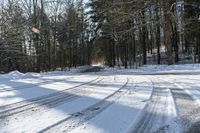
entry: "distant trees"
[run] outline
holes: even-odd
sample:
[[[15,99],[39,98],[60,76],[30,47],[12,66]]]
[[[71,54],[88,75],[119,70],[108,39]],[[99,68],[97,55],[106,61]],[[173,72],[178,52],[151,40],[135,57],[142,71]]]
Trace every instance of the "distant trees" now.
[[[126,68],[136,68],[142,65],[155,63],[160,64],[166,63],[170,65],[176,63],[186,63],[186,59],[192,58],[195,63],[200,61],[200,1],[198,0],[134,0],[89,0],[87,12],[83,0],[4,0],[0,4],[0,71],[7,72],[16,69],[22,71],[45,71],[75,67],[81,65],[90,64],[96,62],[104,62],[111,67],[118,66],[123,66]]]
[[[91,60],[92,46],[90,43],[91,39],[91,32],[89,26],[86,14],[84,8],[83,0],[53,0],[55,1],[47,0],[5,0],[1,3],[0,12],[0,70],[5,72],[17,69],[21,71],[45,71],[54,70],[58,68],[63,69],[67,67],[75,67],[78,65],[90,64]]]
[[[91,14],[92,21],[101,25],[99,38],[104,42],[101,46],[106,63],[110,66],[114,66],[117,60],[117,64],[127,67],[127,66],[134,67],[149,63],[157,62],[157,64],[166,63],[170,65],[176,63],[181,63],[188,54],[188,58],[192,53],[194,58],[194,62],[196,62],[198,54],[198,61],[200,61],[199,56],[199,29],[198,29],[200,22],[200,11],[199,0],[184,0],[180,1],[172,0],[150,0],[152,1],[144,0],[125,0],[127,1],[117,0],[113,1],[109,0],[90,0]],[[193,52],[189,52],[191,48]],[[148,58],[153,55],[153,58]]]
[[[194,58],[194,62],[196,62],[200,63],[200,0],[185,0],[185,4],[184,11],[185,9],[184,16],[184,36],[183,36],[185,44],[185,52],[189,54],[191,54],[192,53]]]
[[[6,68],[8,72],[9,71],[15,69],[22,69],[25,67],[24,64],[25,63],[27,59],[26,58],[25,39],[25,28],[24,21],[26,21],[25,17],[23,16],[23,12],[21,8],[12,1],[11,0],[4,6],[5,5],[0,6],[4,9],[1,9],[0,32],[0,60],[1,58],[0,67],[3,68],[3,67]]]

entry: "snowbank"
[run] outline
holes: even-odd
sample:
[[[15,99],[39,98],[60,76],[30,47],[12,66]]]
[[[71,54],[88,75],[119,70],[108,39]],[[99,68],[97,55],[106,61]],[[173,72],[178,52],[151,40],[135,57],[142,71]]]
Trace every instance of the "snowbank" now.
[[[6,80],[17,79],[22,77],[26,74],[24,74],[18,71],[13,71],[7,74],[1,74],[0,77],[1,82],[2,80]]]
[[[200,64],[181,64],[179,65],[147,65],[143,67],[142,66],[139,70],[144,72],[151,73],[200,73]]]
[[[141,67],[137,69],[126,69],[126,72],[134,72],[134,74],[168,74],[166,73],[173,74],[177,74],[182,73],[186,74],[188,73],[199,74],[200,72],[200,64],[182,64],[178,65],[146,65]],[[108,71],[124,71],[125,68],[121,67],[122,68],[117,67],[113,68],[105,67],[105,70]]]
[[[146,71],[178,71],[176,70],[180,71],[180,70],[184,71],[195,70],[199,70],[200,72],[200,64],[181,64],[179,65],[147,65],[143,67],[141,67],[141,70]]]

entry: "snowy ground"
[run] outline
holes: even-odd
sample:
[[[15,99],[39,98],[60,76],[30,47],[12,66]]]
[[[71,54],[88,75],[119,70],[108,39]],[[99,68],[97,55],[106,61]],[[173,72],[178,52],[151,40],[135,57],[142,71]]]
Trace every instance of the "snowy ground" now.
[[[192,132],[196,133],[200,132],[200,65],[195,65],[156,66],[146,66],[136,70],[110,69],[105,69],[104,71],[96,73],[77,73],[80,71],[66,72],[54,72],[38,74],[32,73],[23,74],[15,71],[8,74],[0,75],[0,133],[25,133],[46,132],[55,133],[59,132],[82,133],[161,133],[175,133]]]

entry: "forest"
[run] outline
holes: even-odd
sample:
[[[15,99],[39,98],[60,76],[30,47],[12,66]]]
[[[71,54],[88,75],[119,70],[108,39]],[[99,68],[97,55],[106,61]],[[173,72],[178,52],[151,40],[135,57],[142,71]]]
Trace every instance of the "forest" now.
[[[200,133],[200,0],[0,0],[0,133]]]
[[[79,0],[0,0],[0,72],[8,72],[14,70],[18,70],[22,72],[32,71],[35,72],[70,69],[70,68],[80,66],[100,63],[112,67],[117,66],[127,68],[137,68],[143,65],[150,64],[169,64],[200,63],[200,0],[91,0],[87,1]]]

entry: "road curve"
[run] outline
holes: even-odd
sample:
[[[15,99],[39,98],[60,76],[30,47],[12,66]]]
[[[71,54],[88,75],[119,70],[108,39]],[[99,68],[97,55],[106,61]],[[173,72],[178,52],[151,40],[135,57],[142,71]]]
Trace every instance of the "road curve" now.
[[[133,126],[128,132],[131,133],[172,133],[176,132],[177,127],[175,122],[176,112],[175,106],[170,89],[166,86],[164,82],[162,82],[156,78],[154,77],[155,78],[151,78],[153,85],[153,90],[149,103],[145,106],[140,115]],[[173,122],[173,126],[172,124],[169,124]]]
[[[94,82],[99,82],[104,78],[98,79],[101,77],[98,77],[88,82],[77,85],[73,87],[67,88],[61,91],[57,91],[57,92],[46,95],[39,97],[15,103],[3,106],[0,106],[0,119],[16,114],[26,112],[24,111],[34,110],[34,109],[45,105],[46,106],[52,106],[56,104],[58,104],[62,102],[66,102],[73,99],[80,97],[80,95],[76,95],[82,91],[79,90],[86,85],[94,84]]]
[[[128,77],[127,80],[119,89],[115,91],[111,94],[106,97],[95,104],[94,104],[79,112],[74,113],[69,116],[71,117],[68,117],[40,131],[38,132],[40,133],[47,132],[68,132],[78,127],[84,123],[85,122],[93,118],[104,110],[110,106],[118,99],[125,94],[128,90],[126,87],[129,81]]]

